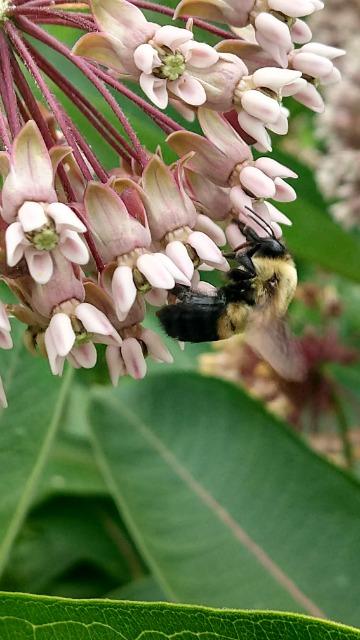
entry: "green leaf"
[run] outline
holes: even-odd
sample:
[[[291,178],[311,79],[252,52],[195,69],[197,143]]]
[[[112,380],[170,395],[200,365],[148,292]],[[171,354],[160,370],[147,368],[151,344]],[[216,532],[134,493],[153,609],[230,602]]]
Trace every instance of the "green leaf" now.
[[[276,612],[262,611],[218,610],[200,607],[159,603],[136,603],[94,600],[75,600],[2,593],[0,597],[0,637],[6,640],[33,640],[36,636],[36,640],[113,640],[117,639],[130,640],[170,639],[176,637],[180,640],[189,640],[202,637],[211,640],[307,640],[359,640],[360,631],[354,628],[308,617]]]
[[[70,587],[68,591],[59,591],[58,581],[74,567],[86,567],[102,573],[104,585],[99,590],[93,589],[94,597],[100,597],[118,585],[123,585],[144,575],[144,568],[131,543],[112,501],[108,498],[87,499],[76,497],[58,497],[43,504],[32,511],[26,521],[10,555],[7,571],[1,584],[1,589],[39,593],[44,592],[59,595],[74,595]]]
[[[113,495],[126,523],[154,576],[170,600],[196,602],[218,606],[288,609],[339,618],[354,624],[360,621],[360,558],[359,553],[360,485],[313,453],[284,426],[240,390],[227,383],[187,372],[162,376],[152,376],[140,383],[127,385],[114,391],[98,390],[92,404],[90,417],[98,459]]]
[[[54,494],[82,495],[86,496],[93,495],[106,495],[108,491],[97,465],[89,440],[89,428],[87,416],[87,406],[89,398],[89,388],[75,381],[67,398],[66,407],[62,420],[61,426],[40,479],[36,498],[38,502],[45,499]]]
[[[23,330],[19,323],[14,323],[13,334],[15,345],[11,351],[0,351],[0,367],[8,399],[9,408],[0,412],[0,483],[1,491],[0,514],[0,573],[4,568],[14,539],[22,523],[28,508],[58,427],[71,381],[72,370],[67,370],[62,380],[51,376],[48,363],[45,359],[34,358],[28,354],[22,344],[21,334]]]
[[[107,598],[119,600],[158,601],[166,602],[166,597],[155,579],[151,576],[147,575],[147,576],[142,577],[114,590],[107,594]]]

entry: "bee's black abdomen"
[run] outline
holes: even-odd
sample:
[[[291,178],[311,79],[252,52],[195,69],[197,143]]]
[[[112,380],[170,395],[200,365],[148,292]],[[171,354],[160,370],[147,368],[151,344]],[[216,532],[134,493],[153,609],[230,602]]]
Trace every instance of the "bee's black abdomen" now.
[[[221,293],[214,296],[207,295],[195,292],[189,292],[185,302],[180,302],[166,306],[158,311],[157,315],[165,331],[171,337],[186,342],[191,342],[195,343],[218,340],[218,321],[226,306],[225,299]]]

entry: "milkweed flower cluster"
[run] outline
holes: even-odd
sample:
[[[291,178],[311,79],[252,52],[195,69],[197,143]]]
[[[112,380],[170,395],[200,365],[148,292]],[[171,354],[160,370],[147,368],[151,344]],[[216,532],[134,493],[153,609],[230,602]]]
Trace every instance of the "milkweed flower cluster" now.
[[[0,348],[12,348],[9,317],[15,317],[25,325],[24,340],[30,352],[47,357],[52,374],[62,375],[65,361],[75,368],[96,366],[98,344],[104,345],[110,379],[115,386],[122,375],[142,378],[146,373],[146,356],[168,364],[173,358],[159,335],[143,325],[147,308],[166,304],[177,284],[207,290],[210,286],[200,280],[201,270],[230,269],[221,249],[228,242],[234,249],[245,241],[238,223],[252,226],[260,236],[270,227],[278,238],[282,233],[281,224],[291,224],[277,204],[294,200],[297,194],[287,180],[297,177],[291,169],[264,155],[271,150],[271,134],[286,135],[289,115],[281,99],[291,96],[318,112],[324,107],[317,87],[340,79],[334,61],[343,51],[311,42],[311,32],[303,18],[324,7],[320,0],[248,0],[233,2],[181,0],[174,16],[189,14],[210,20],[187,19],[185,26],[161,25],[146,19],[139,0],[92,0],[87,13],[77,12],[76,2],[59,9],[51,0],[18,0],[0,5],[0,138],[3,149],[0,153],[1,191],[0,275],[19,301],[0,307]],[[133,102],[166,134],[165,143],[179,158],[168,167],[159,148],[154,154],[145,148],[109,87]],[[49,87],[48,79],[67,96],[119,158],[119,164],[108,171]],[[95,88],[116,117],[114,125],[74,83],[40,53],[36,43],[45,44],[72,63]],[[48,23],[83,30],[72,51],[41,26]],[[197,118],[204,135],[189,132],[162,111],[170,104],[189,122]],[[215,47],[193,37],[193,24],[220,37]],[[43,98],[38,102],[23,68],[27,67]],[[147,2],[145,8],[174,17],[172,10]],[[125,81],[138,83],[146,99],[134,92]],[[228,30],[214,26],[211,21],[226,23]],[[1,385],[0,401],[4,407],[7,401]]]

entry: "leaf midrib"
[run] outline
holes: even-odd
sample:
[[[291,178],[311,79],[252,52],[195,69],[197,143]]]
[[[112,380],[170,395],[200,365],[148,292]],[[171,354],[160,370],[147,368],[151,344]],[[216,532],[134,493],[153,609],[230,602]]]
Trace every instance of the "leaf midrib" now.
[[[123,414],[126,418],[172,470],[203,503],[208,507],[224,526],[228,528],[237,541],[245,547],[255,558],[260,565],[267,570],[274,580],[283,587],[297,603],[310,614],[319,618],[323,618],[327,615],[311,600],[306,596],[296,584],[271,558],[262,547],[260,547],[232,516],[214,497],[202,484],[197,481],[187,468],[180,463],[173,452],[167,447],[145,422],[138,417],[135,413],[117,401],[107,398],[107,403],[112,405],[115,412]],[[124,499],[121,494],[114,479],[110,468],[98,442],[92,427],[90,426],[91,435],[95,448],[95,453],[99,462],[99,466],[103,469],[104,477],[111,491],[117,500],[133,534],[147,561],[165,592],[172,599],[178,601],[179,599],[164,577],[148,550],[145,542],[133,519]]]

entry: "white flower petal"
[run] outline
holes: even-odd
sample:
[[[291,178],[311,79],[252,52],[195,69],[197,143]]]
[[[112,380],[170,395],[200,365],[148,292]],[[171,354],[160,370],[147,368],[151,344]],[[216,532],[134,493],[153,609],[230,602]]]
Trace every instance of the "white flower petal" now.
[[[194,266],[188,253],[185,246],[180,241],[176,240],[169,243],[166,248],[166,253],[172,261],[186,276],[190,281],[194,272]]]
[[[30,232],[40,228],[48,223],[48,220],[44,211],[43,207],[40,203],[36,202],[32,202],[26,201],[20,208],[18,214],[18,218],[21,223],[24,232]]]
[[[138,341],[134,338],[128,338],[123,341],[121,349],[121,353],[127,372],[132,378],[137,379],[142,379],[146,374],[147,368],[144,356],[142,350],[141,346]]]
[[[29,244],[25,237],[22,227],[21,222],[14,222],[6,229],[5,236],[7,263],[10,267],[15,266],[20,260],[23,256],[25,246]]]
[[[188,104],[194,106],[198,106],[204,104],[207,98],[205,90],[199,81],[188,73],[184,73],[178,80],[168,82],[168,87],[171,92],[179,97]]]
[[[44,338],[46,350],[52,374],[55,375],[61,375],[62,373],[64,361],[64,357],[58,355],[58,352],[53,340],[50,327],[48,327],[45,332]]]
[[[30,274],[35,281],[40,284],[46,284],[51,278],[53,274],[53,260],[50,252],[44,251],[39,251],[32,247],[26,247],[24,252],[26,261],[29,269]]]
[[[255,118],[246,112],[242,110],[238,115],[238,119],[240,127],[250,136],[260,143],[265,150],[270,151],[272,150],[270,137],[265,128],[264,124],[259,119]]]
[[[12,348],[13,346],[13,342],[10,333],[7,331],[0,330],[0,348],[3,349],[8,350]]]
[[[214,48],[209,45],[204,43],[200,43],[191,41],[180,47],[181,52],[185,55],[188,63],[192,66],[198,68],[207,68],[211,66],[216,63],[219,59],[220,55]]]
[[[175,285],[175,280],[159,258],[153,254],[142,254],[137,261],[137,267],[139,270],[153,287],[161,289],[172,289]]]
[[[5,305],[0,302],[0,330],[5,332],[9,332],[11,331],[11,327],[9,319],[6,310]]]
[[[206,235],[199,231],[193,231],[188,237],[188,241],[190,245],[194,248],[200,259],[206,262],[210,262],[212,264],[221,266],[224,262],[224,258],[221,252],[214,242]]]
[[[88,263],[89,259],[89,252],[87,247],[83,241],[79,236],[77,232],[68,229],[61,232],[59,247],[61,252],[68,260],[77,264],[84,265]]]
[[[148,350],[150,356],[151,356],[158,362],[171,363],[173,362],[173,358],[170,352],[167,348],[163,343],[160,337],[154,332],[149,329],[143,329],[140,335],[141,340],[144,342]]]
[[[106,349],[105,356],[109,372],[111,382],[114,387],[117,386],[120,377],[126,374],[126,370],[123,359],[121,355],[121,351],[119,347],[109,346]]]
[[[63,203],[58,202],[47,205],[46,209],[46,213],[54,220],[57,232],[60,232],[64,226],[65,227],[73,231],[77,232],[82,233],[86,232],[86,228],[82,221],[79,219],[72,209]]]
[[[136,65],[140,70],[146,74],[151,74],[154,68],[161,66],[162,63],[157,51],[149,44],[145,43],[137,47],[134,53],[134,60]]]
[[[167,83],[165,79],[161,79],[149,74],[142,73],[139,79],[139,82],[142,89],[147,96],[155,105],[161,109],[167,108],[168,102]]]
[[[49,331],[51,336],[52,342],[57,354],[64,357],[68,355],[74,345],[76,336],[72,326],[70,318],[64,313],[61,312],[54,314],[50,321],[49,327],[45,333]]]
[[[74,347],[71,352],[71,355],[79,366],[88,369],[92,368],[95,366],[97,359],[97,354],[95,346],[91,341],[80,346]]]
[[[80,320],[87,332],[97,334],[104,336],[111,336],[117,339],[118,343],[121,344],[121,339],[110,322],[105,314],[93,305],[88,303],[80,303],[75,310],[75,316]]]
[[[182,45],[188,41],[193,39],[193,34],[190,30],[176,27],[171,25],[166,25],[158,29],[153,37],[154,42],[160,45],[164,45],[169,48],[174,52]]]
[[[120,321],[124,321],[127,316],[136,299],[137,291],[134,283],[132,270],[129,266],[121,265],[116,268],[113,275],[111,285],[112,293],[117,315]]]
[[[174,278],[175,282],[182,284],[186,286],[190,286],[190,281],[185,275],[168,256],[159,252],[159,253],[154,254],[163,264],[164,266]]]

